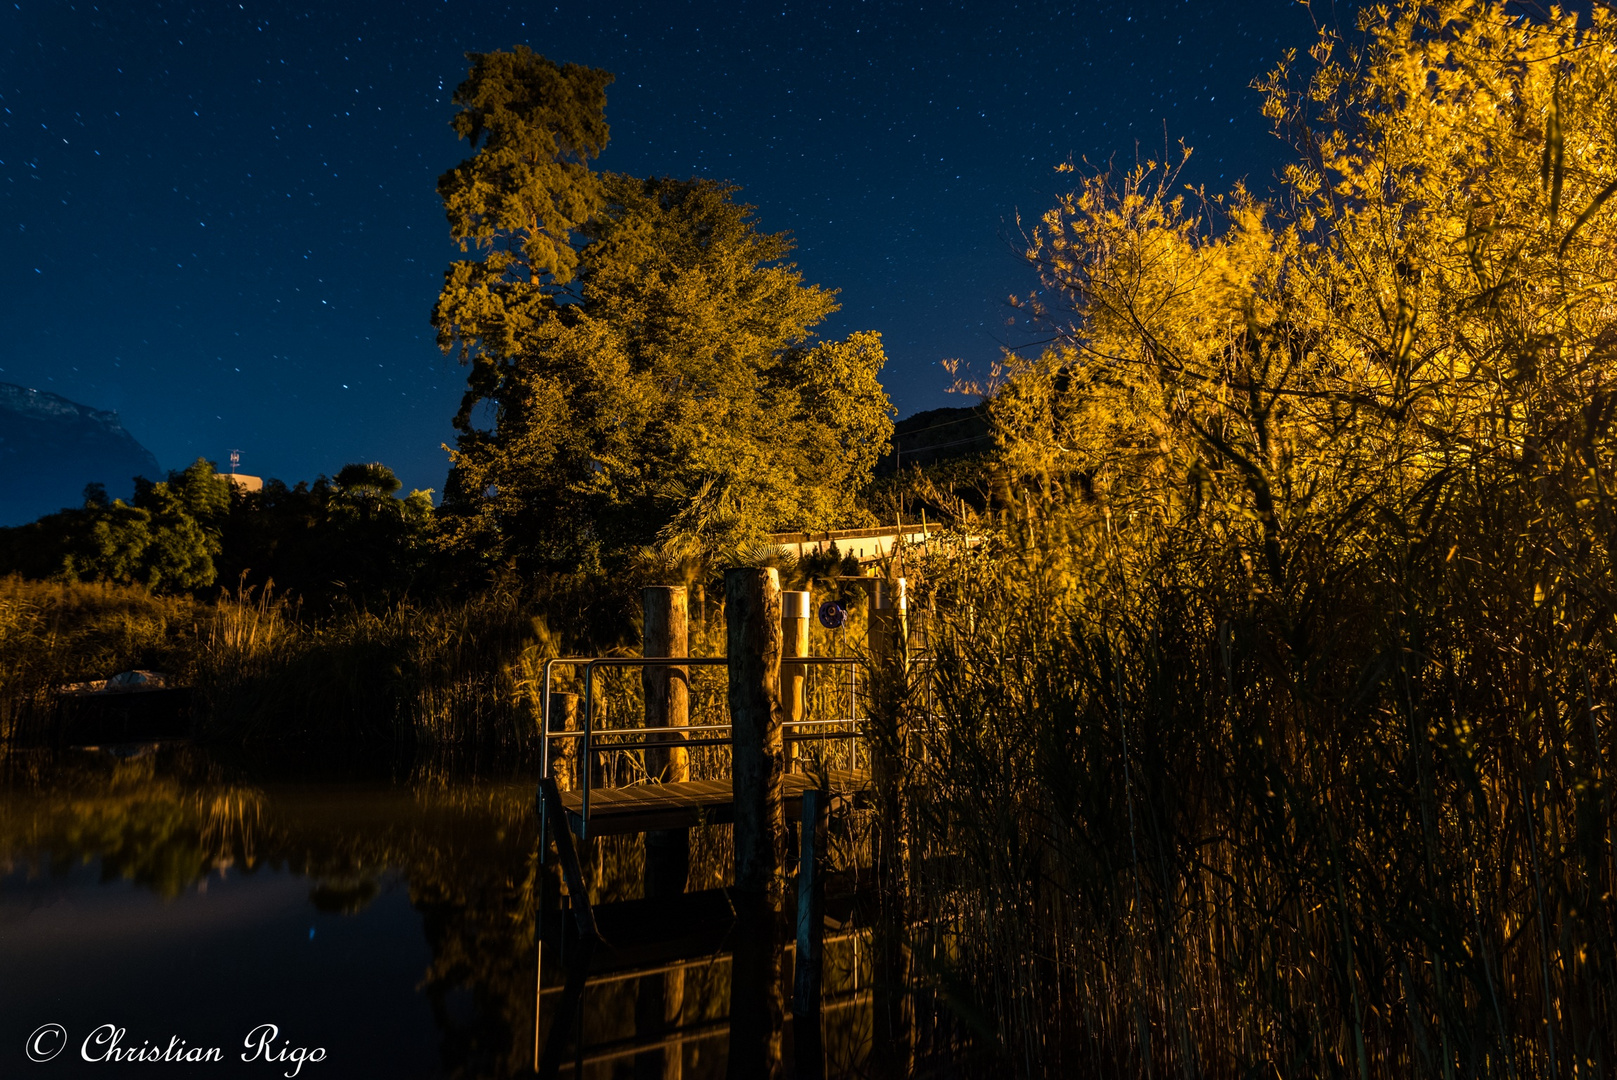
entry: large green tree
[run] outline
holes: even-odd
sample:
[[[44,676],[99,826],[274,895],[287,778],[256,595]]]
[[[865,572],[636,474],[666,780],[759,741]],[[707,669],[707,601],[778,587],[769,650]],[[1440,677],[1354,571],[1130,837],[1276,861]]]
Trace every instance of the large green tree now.
[[[295,597],[305,612],[319,616],[348,605],[380,610],[431,588],[434,511],[430,492],[416,490],[397,498],[401,483],[390,469],[378,463],[348,463],[333,477],[290,486],[272,479],[256,492],[235,491],[208,461],[201,460],[157,483],[138,478],[133,502],[109,501],[99,483],[87,488],[85,503],[22,526],[0,530],[0,575],[16,573],[28,578],[139,584],[158,591],[195,591],[214,585],[264,587]]]
[[[100,483],[87,487],[85,505],[50,515],[26,525],[0,531],[0,573],[19,573],[27,577],[142,584],[155,590],[180,591],[206,587],[216,580],[215,560],[220,554],[220,529],[230,504],[230,487],[210,462],[200,459],[183,471],[169,473],[167,479],[154,482],[138,477],[133,502],[108,501]]]
[[[223,551],[218,561],[221,582],[262,587],[272,582],[278,593],[295,596],[305,612],[319,617],[350,606],[382,611],[409,597],[420,600],[432,595],[433,511],[431,492],[413,490],[406,496],[399,495],[402,484],[390,468],[379,463],[350,463],[332,476],[290,486],[272,479],[260,491],[245,493],[233,500],[223,530]]]
[[[888,443],[892,410],[877,377],[885,359],[878,334],[859,332],[840,342],[815,342],[813,329],[837,308],[833,291],[806,284],[787,257],[793,247],[786,234],[761,232],[733,186],[707,180],[643,179],[593,171],[588,164],[605,145],[604,72],[551,62],[519,47],[515,52],[472,55],[472,72],[456,92],[456,128],[477,152],[439,182],[451,229],[469,257],[452,263],[433,316],[441,344],[471,367],[445,503],[458,546],[532,566],[589,567],[654,543],[711,555],[773,529],[833,527],[859,515],[852,502]]]

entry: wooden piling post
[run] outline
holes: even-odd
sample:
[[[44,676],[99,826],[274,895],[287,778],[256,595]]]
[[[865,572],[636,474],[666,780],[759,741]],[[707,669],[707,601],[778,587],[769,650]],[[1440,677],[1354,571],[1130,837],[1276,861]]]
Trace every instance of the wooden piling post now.
[[[805,717],[805,700],[808,665],[790,662],[795,658],[807,658],[810,654],[810,623],[812,608],[812,594],[807,591],[787,591],[782,593],[782,624],[783,656],[781,677],[784,722],[788,724],[800,723]],[[796,742],[786,741],[785,752],[788,768],[798,755]],[[791,728],[788,733],[801,735],[801,729]]]
[[[880,663],[900,663],[907,671],[908,660],[907,649],[908,611],[906,578],[899,577],[891,580],[877,579],[874,584],[872,599],[871,646],[873,654]]]
[[[725,583],[729,701],[733,735],[735,886],[731,894],[737,915],[730,990],[730,1033],[727,1072],[728,1080],[760,1080],[780,1075],[784,1002],[782,992],[782,863],[785,826],[782,796],[784,768],[781,689],[781,595],[778,572],[774,568],[726,570]]]
[[[574,935],[573,945],[566,960],[564,990],[543,1049],[536,1064],[541,1078],[555,1078],[559,1071],[569,1034],[575,1035],[575,1077],[582,1074],[576,1063],[582,1056],[582,1036],[575,1033],[575,1025],[582,1019],[582,1000],[590,962],[595,946],[600,940],[583,875],[557,785],[547,776],[540,781],[539,798],[543,804],[541,844],[547,843],[546,832],[556,846],[563,879],[568,889]],[[536,1037],[540,1022],[536,1003]]]
[[[800,826],[801,842],[798,881],[798,903],[793,1005],[793,1041],[797,1080],[823,1080],[825,1072],[821,1003],[822,985],[822,956],[824,929],[825,857],[829,793],[816,789],[804,791]]]
[[[643,657],[680,657],[689,655],[687,589],[683,586],[657,586],[643,589]],[[642,669],[645,723],[647,727],[688,726],[689,670],[683,666],[648,666]],[[672,744],[668,749],[655,748],[646,751],[646,765],[648,774],[667,783],[689,780],[688,751],[678,744],[680,737],[670,736],[665,740]]]
[[[579,696],[573,693],[551,692],[549,699],[548,724],[552,734],[548,747],[547,773],[556,779],[558,787],[569,789],[578,786],[578,740],[554,737],[555,732],[578,731]]]
[[[552,735],[546,746],[544,768],[537,801],[537,809],[540,822],[539,853],[541,868],[548,862],[549,831],[551,827],[567,830],[565,814],[557,821],[545,798],[546,782],[557,791],[578,786],[578,762],[580,754],[577,740],[553,737],[555,733],[578,731],[579,695],[567,692],[552,692],[548,699],[548,709],[542,721]],[[544,916],[550,896],[552,880],[548,873],[540,873],[540,896],[535,924],[536,952],[535,985],[534,1053],[533,1062],[535,1071],[540,1070],[543,971],[546,961],[544,947]],[[576,850],[572,849],[570,834],[566,839],[575,862]],[[557,841],[559,858],[562,841]]]
[[[687,589],[682,586],[656,586],[643,590],[643,656],[647,658],[689,656]],[[687,829],[651,830],[645,837],[644,895],[648,898],[680,895],[685,890],[689,869],[689,837]],[[642,669],[645,727],[688,727],[689,696],[688,669],[684,666],[647,666]],[[679,1018],[684,1006],[684,972],[676,971],[640,979],[636,1003],[636,1024],[642,1035],[660,1034]],[[646,749],[645,760],[648,775],[664,783],[686,782],[690,777],[688,750],[679,744],[682,736],[648,736],[648,741],[664,741],[671,745]],[[683,1050],[678,1044],[636,1055],[634,1069],[637,1080],[678,1080],[682,1075]]]
[[[876,584],[869,629],[872,660],[868,738],[875,806],[875,835],[874,868],[880,907],[873,928],[872,943],[875,990],[873,1075],[893,1080],[910,1075],[914,1009],[909,990],[912,974],[907,920],[909,865],[905,779],[908,736],[906,724],[909,673],[906,581],[899,578]]]

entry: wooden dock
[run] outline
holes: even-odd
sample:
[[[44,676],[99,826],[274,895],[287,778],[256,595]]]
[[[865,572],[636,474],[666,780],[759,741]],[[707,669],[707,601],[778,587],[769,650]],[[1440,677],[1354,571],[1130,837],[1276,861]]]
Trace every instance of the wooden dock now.
[[[782,592],[775,568],[725,570],[725,657],[689,657],[688,602],[684,586],[646,587],[641,657],[557,657],[544,661],[541,738],[544,771],[536,795],[541,824],[541,867],[555,847],[567,896],[565,930],[547,928],[543,902],[536,913],[534,1065],[543,1078],[558,1077],[571,1044],[575,1076],[589,1060],[604,1062],[656,1050],[676,1055],[683,1042],[719,1033],[716,1025],[667,1026],[678,1019],[683,975],[658,966],[682,963],[680,957],[730,955],[727,1074],[748,1077],[774,1074],[781,1064],[784,1028],[790,1017],[795,1073],[801,1080],[824,1080],[822,950],[827,925],[848,926],[855,904],[839,914],[827,910],[829,823],[833,815],[867,805],[875,795],[870,773],[834,769],[815,777],[790,770],[810,764],[794,745],[809,740],[861,741],[868,722],[857,713],[859,667],[871,662],[905,675],[908,655],[904,580],[869,579],[872,614],[871,659],[810,656],[811,595],[806,591]],[[604,836],[646,834],[645,899],[627,907],[593,907],[578,848]],[[674,981],[647,980],[637,988],[636,1038],[603,1047],[585,1041],[583,1000],[587,985],[623,969]],[[723,890],[687,895],[689,828],[733,823],[734,881]],[[596,671],[640,667],[644,699],[644,725],[597,727]],[[727,723],[689,724],[689,668],[727,667]],[[846,714],[817,720],[806,716],[808,672],[827,665],[849,668]],[[642,753],[644,773],[667,781],[604,787],[604,758],[615,752]],[[692,780],[688,747],[728,745],[732,777]],[[566,664],[582,675],[582,695],[552,691],[551,671]],[[559,743],[571,743],[572,790],[563,792],[553,771]],[[546,953],[558,954],[564,985],[547,989],[543,979]],[[553,991],[555,1013],[543,1040],[541,998]],[[787,821],[797,821],[795,840],[788,840]],[[788,980],[787,941],[795,936]]]
[[[576,790],[559,793],[571,831],[582,839],[734,822],[735,806],[732,779],[718,779],[594,789],[590,792],[588,821],[582,817],[583,793]],[[870,781],[867,773],[831,769],[827,777],[832,798],[857,800],[869,790]],[[814,786],[812,778],[800,773],[787,773],[783,778],[783,799],[787,819],[800,820],[804,794]]]

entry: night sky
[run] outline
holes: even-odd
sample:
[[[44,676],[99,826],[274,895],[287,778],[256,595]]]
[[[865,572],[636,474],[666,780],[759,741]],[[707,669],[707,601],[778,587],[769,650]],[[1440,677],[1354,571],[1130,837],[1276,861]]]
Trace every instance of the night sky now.
[[[607,95],[612,141],[599,166],[628,173],[723,177],[741,185],[765,229],[793,232],[805,278],[841,290],[842,310],[823,331],[881,330],[891,360],[884,379],[900,414],[955,403],[939,360],[959,357],[980,370],[1017,338],[1004,297],[1034,287],[1019,254],[1015,214],[1034,220],[1071,178],[1053,170],[1065,160],[1128,164],[1182,138],[1197,151],[1187,178],[1223,190],[1239,178],[1266,189],[1282,155],[1248,86],[1287,46],[1308,47],[1314,18],[1291,0],[1111,3],[503,4],[419,0],[310,6],[253,0],[201,4],[0,2],[0,306],[5,322],[0,379],[120,412],[124,424],[168,469],[242,450],[242,471],[296,482],[361,459],[387,462],[410,487],[442,488],[462,372],[437,351],[427,319],[452,250],[435,190],[436,177],[467,154],[448,126],[451,93],[468,69],[463,54],[525,44],[555,60],[604,67],[619,76]]]

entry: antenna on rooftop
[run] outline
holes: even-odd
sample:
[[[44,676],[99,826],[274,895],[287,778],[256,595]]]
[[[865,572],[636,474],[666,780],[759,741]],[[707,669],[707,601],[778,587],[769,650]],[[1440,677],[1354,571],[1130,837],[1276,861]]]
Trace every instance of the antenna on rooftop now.
[[[240,462],[240,451],[237,449],[231,449],[229,452],[230,467],[231,475],[235,475]]]

